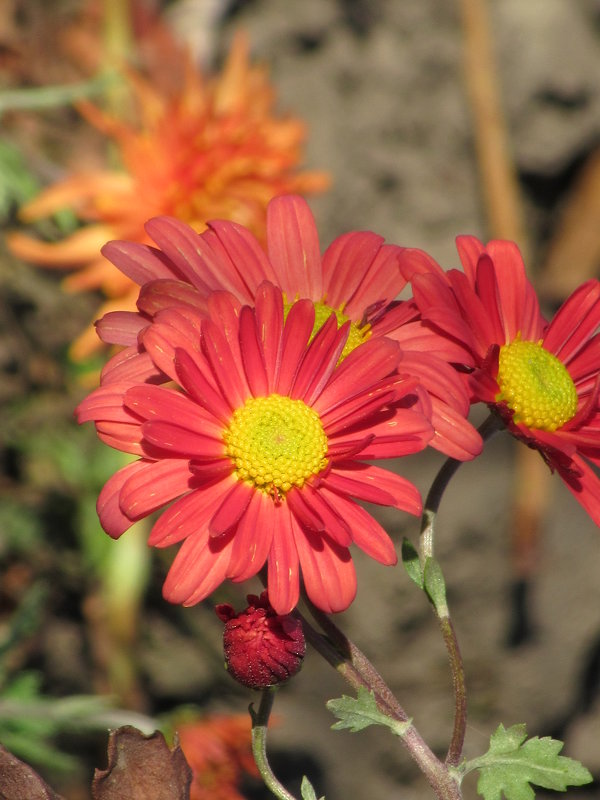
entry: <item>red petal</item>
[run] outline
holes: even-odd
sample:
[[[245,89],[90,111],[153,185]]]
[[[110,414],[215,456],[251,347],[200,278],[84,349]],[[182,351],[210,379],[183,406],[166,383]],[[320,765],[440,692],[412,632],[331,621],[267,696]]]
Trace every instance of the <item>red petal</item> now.
[[[124,405],[124,398],[126,391],[130,388],[130,384],[120,383],[111,383],[99,387],[92,392],[76,407],[75,414],[78,422],[81,423],[92,420],[96,421],[101,420],[120,422],[131,424],[140,424],[139,417],[127,410]]]
[[[181,385],[196,402],[210,413],[224,425],[229,424],[231,417],[231,410],[221,394],[214,384],[212,375],[206,368],[205,362],[198,357],[194,358],[190,353],[178,347],[175,351],[175,367]],[[202,365],[206,371],[201,370]]]
[[[225,579],[231,552],[233,535],[216,538],[209,537],[207,531],[201,531],[188,537],[183,543],[170,569],[163,587],[163,596],[170,602],[190,606],[203,600],[217,588]]]
[[[208,412],[191,399],[182,393],[169,388],[147,384],[141,384],[128,389],[124,398],[124,406],[144,420],[154,422],[172,423],[175,427],[185,429],[193,433],[222,442],[223,430],[223,425]]]
[[[358,425],[385,406],[392,403],[396,398],[396,392],[387,379],[380,383],[370,391],[366,391],[360,395],[345,402],[340,402],[337,407],[321,416],[323,427],[328,436],[334,436],[347,429]]]
[[[289,492],[287,498],[293,512],[300,522],[307,527],[317,531],[325,531],[336,542],[343,547],[348,547],[352,541],[351,531],[346,523],[326,501],[321,492],[321,486],[320,482],[316,488],[307,482],[301,490]],[[314,526],[307,524],[307,517],[302,515],[303,508],[298,512],[297,496],[300,497],[304,508],[310,508],[320,521],[320,525]]]
[[[421,512],[421,501],[419,492],[408,480],[387,470],[370,465],[354,462],[336,462],[330,472],[323,478],[322,483],[330,489],[343,495],[347,495],[363,501],[410,510],[418,516]]]
[[[215,233],[216,237],[245,286],[246,293],[240,299],[252,299],[261,283],[266,280],[276,284],[277,280],[276,274],[263,249],[256,238],[245,227],[229,221],[218,220],[209,222],[209,228]]]
[[[102,527],[112,538],[117,539],[133,524],[133,520],[123,513],[119,501],[121,489],[124,484],[129,478],[146,469],[151,462],[143,460],[138,460],[120,469],[106,482],[99,495],[96,506],[97,511]]]
[[[370,306],[391,301],[405,288],[406,281],[399,269],[399,256],[401,248],[391,245],[384,245],[377,254],[368,271],[364,276],[359,288],[345,306],[344,311],[349,317],[355,320],[360,320],[366,309]]]
[[[208,524],[222,500],[224,494],[229,486],[229,482],[218,480],[213,483],[204,485],[181,498],[163,512],[155,524],[149,537],[148,544],[157,547],[167,547],[197,533],[204,532],[208,538]]]
[[[301,567],[304,584],[310,600],[319,608],[327,613],[333,613],[345,610],[354,600],[356,593],[356,576],[349,550],[330,541],[327,536],[303,528],[294,521],[292,527]]]
[[[371,340],[352,351],[334,372],[330,380],[314,403],[314,407],[317,412],[324,415],[334,407],[364,392],[394,371],[400,359],[401,354],[398,344],[386,338],[379,338]]]
[[[281,364],[276,387],[276,392],[284,396],[288,395],[298,370],[308,342],[313,330],[315,313],[313,303],[308,300],[301,300],[293,304],[287,316],[284,328],[281,349]]]
[[[255,313],[249,306],[245,306],[240,313],[239,331],[241,356],[244,369],[251,394],[255,397],[265,397],[269,392],[269,385],[265,363],[256,323]]]
[[[107,243],[101,249],[101,253],[135,283],[141,286],[153,280],[171,278],[181,278],[180,274],[161,252],[155,248],[139,243],[115,240]]]
[[[268,384],[268,393],[273,392],[278,380],[281,361],[283,322],[283,303],[280,290],[269,283],[264,282],[259,288],[256,298],[256,322],[263,351]]]
[[[118,422],[104,421],[96,422],[96,431],[100,440],[109,446],[121,451],[137,455],[144,456],[148,455],[143,445],[141,434],[141,428],[139,424],[127,424]]]
[[[155,322],[144,330],[141,335],[143,345],[157,367],[173,380],[178,381],[175,366],[175,349],[180,348],[191,353],[199,351],[201,338],[201,332],[202,316],[191,309],[180,306],[175,309],[168,309],[158,313],[155,318]]]
[[[242,371],[240,360],[236,360],[221,328],[211,320],[205,320],[202,327],[203,337],[203,351],[211,367],[215,379],[219,385],[223,396],[228,402],[232,410],[242,407],[250,395],[250,391]]]
[[[576,476],[571,472],[557,467],[557,470],[568,488],[575,498],[586,511],[596,525],[600,526],[600,479],[596,471],[589,466],[580,456],[574,456],[572,460],[573,466],[580,472]]]
[[[290,396],[295,399],[303,399],[306,404],[311,405],[315,397],[321,393],[323,387],[329,379],[339,359],[347,339],[349,323],[338,330],[336,317],[333,313],[319,330],[311,342],[303,357],[290,390]]]
[[[227,576],[236,582],[244,581],[255,575],[263,566],[268,556],[274,533],[275,514],[273,500],[261,491],[253,491],[249,504],[236,529]]]
[[[145,469],[137,471],[124,482],[120,495],[120,506],[124,514],[131,519],[139,519],[155,511],[190,490],[190,481],[192,477],[187,460],[164,459],[160,461],[150,463],[146,465]]]
[[[424,251],[416,248],[402,248],[399,257],[399,268],[405,280],[410,282],[416,275],[423,274],[434,273],[444,281],[446,281],[445,272],[435,260]]]
[[[338,308],[346,304],[356,291],[372,267],[373,261],[384,242],[383,238],[371,232],[350,232],[336,238],[326,250],[323,256],[324,293],[327,304],[332,307]],[[369,303],[363,303],[362,308],[362,313]]]
[[[224,481],[229,483],[229,489],[209,523],[209,532],[212,537],[218,537],[224,534],[235,526],[245,512],[256,490],[244,481],[237,480],[232,474]]]
[[[203,460],[214,458],[219,459],[225,456],[225,447],[223,442],[210,435],[206,435],[197,431],[193,431],[188,427],[183,427],[176,424],[160,420],[144,422],[142,429],[144,441],[169,453],[171,457],[197,458]]]
[[[141,287],[137,305],[140,311],[152,318],[160,311],[176,306],[189,306],[202,314],[206,314],[206,303],[205,296],[197,289],[186,282],[182,281],[164,279],[149,282]]]
[[[519,333],[524,340],[536,340],[541,337],[543,322],[541,317],[536,293],[527,277],[521,253],[514,242],[499,240],[493,240],[486,245],[486,251],[493,261],[497,277],[500,309],[507,341],[513,341]]]
[[[393,565],[397,563],[397,557],[393,543],[385,530],[367,511],[356,503],[341,496],[324,490],[325,495],[338,514],[346,520],[352,531],[353,542],[370,557],[385,565]]]
[[[291,612],[297,604],[299,597],[299,566],[298,555],[292,531],[292,522],[291,513],[286,503],[274,506],[274,514],[273,539],[268,558],[268,585],[269,601],[277,614],[283,615]]]
[[[600,283],[596,280],[589,280],[572,293],[558,311],[549,326],[544,337],[544,347],[557,356],[563,363],[568,364],[590,340],[597,331],[600,324]]]
[[[418,452],[425,447],[433,436],[433,429],[430,423],[420,413],[409,410],[396,408],[381,416],[379,421],[370,423],[368,430],[372,437],[364,449],[358,454],[361,460],[398,457]],[[347,438],[342,435],[336,442],[342,444],[353,439],[350,434]],[[330,440],[330,446],[335,442]]]
[[[184,222],[173,217],[163,216],[154,218],[148,221],[145,226],[147,232],[176,267],[180,274],[176,277],[183,277],[199,290],[204,296],[214,289],[231,289],[235,287],[227,279],[228,262],[223,259],[218,259],[215,265],[215,258],[206,246],[202,236]],[[221,279],[214,279],[218,275]]]
[[[125,346],[137,345],[138,337],[139,332],[150,323],[149,321],[138,313],[130,311],[113,311],[105,314],[101,319],[96,322],[96,328],[99,338],[104,342],[110,344],[117,344]]]
[[[140,352],[138,346],[134,345],[123,350],[109,360],[101,371],[101,384],[120,383],[132,385],[136,383],[153,382],[165,382],[169,378],[157,368],[147,352]]]
[[[277,281],[289,299],[306,298],[316,301],[320,300],[323,294],[322,269],[318,235],[313,216],[305,200],[298,196],[278,196],[270,202],[267,209],[267,235],[268,255],[277,276]]]

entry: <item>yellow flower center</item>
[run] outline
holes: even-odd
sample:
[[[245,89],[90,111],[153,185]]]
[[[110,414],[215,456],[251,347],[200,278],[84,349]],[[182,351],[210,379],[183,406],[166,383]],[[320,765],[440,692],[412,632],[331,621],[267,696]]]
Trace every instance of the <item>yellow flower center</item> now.
[[[497,380],[500,390],[495,401],[504,402],[514,413],[513,422],[525,424],[529,428],[553,431],[562,426],[574,416],[577,410],[578,398],[576,388],[571,377],[562,362],[539,343],[517,340],[500,348]]]
[[[338,328],[350,319],[343,312],[343,307],[338,309],[333,308],[322,302],[314,302],[315,315],[315,319],[310,341],[322,327],[332,314],[335,314],[337,322]],[[371,335],[371,327],[369,323],[362,325],[352,321],[350,326],[347,340],[339,359],[338,364],[357,347],[368,339]],[[285,304],[284,309],[284,315],[286,316],[293,304]]]
[[[283,396],[273,394],[267,397],[249,398],[243,407],[236,409],[231,422],[224,434],[227,454],[234,464],[237,477],[248,482],[278,500],[293,486],[302,487],[308,478],[321,472],[327,464],[327,439],[319,415],[302,401]]]

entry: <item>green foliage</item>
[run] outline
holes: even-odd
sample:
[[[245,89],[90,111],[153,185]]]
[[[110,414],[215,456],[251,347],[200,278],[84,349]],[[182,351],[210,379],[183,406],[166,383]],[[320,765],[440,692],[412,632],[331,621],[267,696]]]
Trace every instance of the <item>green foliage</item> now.
[[[7,141],[0,139],[0,220],[5,221],[9,216],[13,206],[19,205],[34,196],[39,189],[39,185],[28,168],[19,150]]]
[[[435,608],[439,617],[448,617],[448,608],[446,598],[446,593],[445,582],[439,562],[433,558],[427,558],[425,562],[424,573],[424,589]]]
[[[301,794],[302,800],[318,800],[314,789],[312,785],[306,776],[303,776],[301,786]],[[324,796],[318,799],[321,800],[325,800]]]
[[[401,553],[403,564],[409,576],[418,587],[424,589],[424,576],[420,561],[418,552],[412,543],[408,538],[404,537],[402,542]]]
[[[21,554],[25,554],[33,547],[40,543],[42,536],[42,525],[38,515],[29,507],[10,498],[4,496],[0,505],[0,529],[2,533],[0,540],[0,558],[9,552]]]
[[[30,169],[19,149],[14,144],[0,138],[0,222],[4,222],[9,219],[14,208],[22,205],[33,198],[40,190],[39,182]],[[62,209],[53,215],[51,224],[46,220],[36,221],[35,228],[40,232],[52,239],[57,234],[63,235],[74,230],[78,224],[77,218],[73,212],[68,209]],[[0,92],[0,115],[2,110],[3,102],[8,97],[9,92]]]
[[[52,745],[51,738],[72,721],[74,715],[88,712],[90,702],[96,709],[100,701],[96,698],[91,698],[80,707],[63,708],[65,701],[60,700],[52,701],[41,697],[41,681],[36,672],[26,672],[19,675],[5,687],[0,698],[0,742],[11,752],[28,763],[58,771],[66,771],[74,769],[78,761],[73,757],[61,752]]]
[[[43,582],[38,581],[28,588],[18,606],[9,619],[0,629],[0,693],[2,691],[8,675],[8,669],[6,665],[10,651],[38,630],[42,619],[44,606],[47,596],[47,587]]]
[[[588,770],[576,760],[559,755],[564,743],[549,737],[527,739],[525,724],[519,724],[506,729],[501,724],[490,739],[490,748],[485,755],[467,762],[463,769],[465,774],[476,769],[481,771],[477,787],[478,793],[488,800],[531,800],[536,796],[530,784],[557,791],[565,791],[568,785],[578,786],[588,783],[593,779]]]
[[[430,557],[426,558],[424,567],[421,563],[417,549],[408,539],[404,537],[401,551],[402,561],[409,576],[418,587],[424,590],[440,617],[448,615],[446,596],[445,581],[438,561]]]
[[[156,720],[136,713],[114,709],[111,697],[91,695],[73,695],[62,698],[45,696],[39,674],[32,671],[24,671],[3,687],[0,696],[0,743],[13,754],[27,763],[55,771],[70,771],[78,767],[78,758],[60,751],[53,741],[60,733],[103,732],[110,728],[132,725],[149,734],[159,727]]]
[[[335,730],[348,729],[352,732],[357,732],[371,725],[381,725],[389,728],[395,735],[403,736],[407,728],[411,725],[411,721],[401,722],[387,716],[378,709],[373,691],[370,691],[364,687],[359,687],[357,699],[344,695],[340,698],[329,700],[326,704],[327,708],[340,720],[331,727]]]

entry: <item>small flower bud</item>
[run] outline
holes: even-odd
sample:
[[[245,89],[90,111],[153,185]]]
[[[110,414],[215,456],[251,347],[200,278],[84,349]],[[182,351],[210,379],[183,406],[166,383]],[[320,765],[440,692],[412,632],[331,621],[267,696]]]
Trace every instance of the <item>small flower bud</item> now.
[[[237,615],[230,604],[218,604],[215,609],[217,615],[225,624],[223,639],[226,665],[232,676],[243,685],[254,689],[264,688],[284,682],[300,669],[305,653],[305,640],[300,620],[289,614],[279,616],[269,604],[267,591],[263,591],[260,597],[253,595],[247,595],[248,607]]]

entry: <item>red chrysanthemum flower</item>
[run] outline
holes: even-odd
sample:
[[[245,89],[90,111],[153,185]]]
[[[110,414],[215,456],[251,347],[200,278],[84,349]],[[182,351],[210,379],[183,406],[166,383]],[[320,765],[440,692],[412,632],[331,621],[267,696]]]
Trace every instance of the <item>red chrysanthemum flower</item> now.
[[[253,758],[251,746],[251,723],[248,715],[213,714],[199,719],[191,719],[179,722],[176,726],[179,743],[193,774],[190,790],[190,800],[245,800],[239,788],[244,776],[259,777],[259,773]]]
[[[397,266],[402,248],[384,244],[383,238],[371,232],[350,232],[335,239],[321,257],[315,220],[305,200],[295,195],[273,198],[267,209],[267,255],[248,230],[230,221],[210,221],[208,231],[200,235],[179,220],[163,216],[149,221],[145,228],[159,249],[133,242],[112,241],[103,248],[104,255],[132,280],[142,286],[137,312],[116,312],[105,316],[98,324],[99,335],[108,343],[130,346],[127,355],[119,355],[118,362],[139,352],[138,334],[158,310],[184,303],[203,310],[208,292],[225,288],[244,303],[253,304],[258,285],[265,279],[282,288],[287,304],[298,298],[311,300],[315,308],[315,331],[334,312],[339,324],[350,322],[346,351],[369,338],[385,335],[398,341],[403,346],[403,371],[416,376],[429,393],[432,406],[431,417],[435,432],[432,445],[446,454],[462,460],[472,458],[481,451],[481,439],[466,418],[470,403],[463,381],[447,363],[459,357],[462,351],[450,341],[434,335],[421,326],[415,303],[394,301],[407,283]]]
[[[414,296],[426,325],[459,345],[464,352],[458,362],[472,370],[469,379],[473,402],[486,402],[502,419],[510,432],[529,446],[539,451],[552,469],[557,471],[569,489],[596,523],[600,525],[600,482],[593,468],[600,466],[600,409],[599,405],[600,343],[600,283],[596,280],[587,281],[567,299],[549,324],[541,314],[535,290],[527,278],[522,258],[516,244],[505,241],[492,241],[485,246],[473,236],[461,236],[456,241],[464,272],[453,270],[446,272],[422,251],[408,250],[403,253],[402,270],[412,281]]]
[[[208,596],[223,580],[243,581],[256,574],[267,561],[269,598],[277,613],[287,613],[298,603],[300,567],[308,595],[324,611],[341,611],[351,603],[357,587],[349,546],[353,543],[384,565],[396,563],[394,547],[384,530],[354,499],[390,505],[417,515],[422,507],[417,489],[404,478],[364,462],[397,457],[423,450],[432,435],[432,428],[422,410],[418,382],[403,376],[399,344],[381,336],[356,347],[338,364],[349,335],[349,321],[340,328],[332,314],[312,339],[315,320],[314,303],[303,299],[286,308],[280,290],[267,282],[256,289],[255,308],[243,306],[230,293],[213,292],[205,303],[206,316],[191,306],[181,305],[160,311],[140,334],[144,349],[141,380],[158,370],[180,389],[133,381],[126,354],[105,380],[78,408],[78,421],[94,420],[101,440],[141,458],[113,475],[100,494],[98,508],[102,526],[111,536],[118,537],[135,521],[174,501],[155,524],[148,542],[159,547],[183,541],[165,582],[164,595],[169,601],[191,605]]]
[[[225,624],[223,639],[225,663],[232,677],[244,686],[255,689],[261,689],[285,682],[300,670],[305,655],[306,647],[301,619],[290,614],[278,615],[272,607],[268,598],[268,591],[263,591],[260,596],[247,595],[248,608],[238,614],[230,604],[218,604],[215,609],[217,615]]]
[[[197,232],[205,229],[208,218],[231,219],[248,227],[260,239],[264,238],[266,204],[273,196],[287,192],[309,193],[323,191],[330,183],[327,173],[299,170],[306,128],[302,120],[274,113],[275,93],[264,67],[249,64],[247,37],[237,34],[222,72],[208,79],[192,67],[188,54],[181,52],[177,63],[169,62],[169,69],[184,73],[177,92],[161,89],[159,82],[131,70],[125,75],[133,93],[132,105],[139,110],[139,121],[132,124],[106,114],[87,102],[78,106],[91,123],[115,142],[122,162],[122,170],[79,170],[49,187],[20,210],[23,220],[31,222],[69,206],[88,224],[60,242],[42,242],[19,232],[7,235],[8,244],[18,257],[49,268],[73,271],[63,284],[68,291],[102,290],[108,299],[99,312],[135,307],[137,287],[98,253],[108,239],[125,238],[140,242],[148,241],[144,228],[145,220],[159,214],[171,214],[189,223]],[[100,344],[91,326],[77,341],[71,351],[74,358],[86,357]]]

